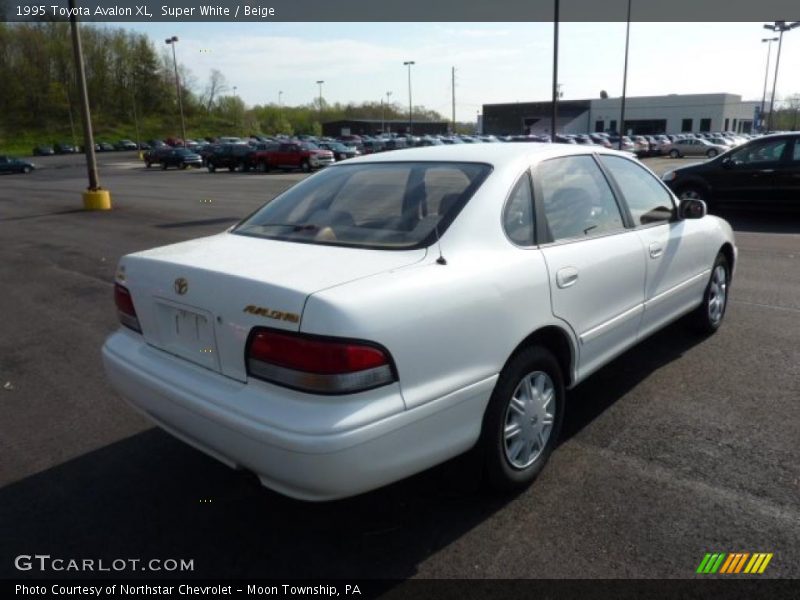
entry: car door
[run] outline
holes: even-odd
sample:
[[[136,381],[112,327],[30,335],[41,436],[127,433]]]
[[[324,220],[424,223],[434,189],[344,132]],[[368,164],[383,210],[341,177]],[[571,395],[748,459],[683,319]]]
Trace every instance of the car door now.
[[[537,221],[542,229],[537,232],[541,250],[547,264],[553,314],[568,324],[579,341],[578,374],[581,378],[598,368],[635,342],[643,308],[645,273],[645,264],[642,244],[635,230],[629,229],[609,184],[592,154],[556,158],[543,161],[536,166],[534,175]]]
[[[792,147],[785,153],[783,161],[777,166],[774,174],[775,180],[776,202],[785,207],[796,207],[800,206],[800,136],[792,138]]]
[[[644,296],[644,309],[638,335],[640,339],[650,334],[668,322],[698,305],[702,298],[711,265],[704,262],[707,258],[705,227],[700,220],[677,220],[677,207],[672,195],[656,176],[639,163],[624,157],[612,155],[601,155],[600,160],[622,200],[641,242],[646,269]]]
[[[767,138],[748,143],[728,153],[718,161],[718,167],[707,175],[715,199],[721,202],[739,204],[751,204],[755,207],[762,203],[773,203],[779,200],[780,193],[778,189],[778,173],[790,148],[789,138]]]

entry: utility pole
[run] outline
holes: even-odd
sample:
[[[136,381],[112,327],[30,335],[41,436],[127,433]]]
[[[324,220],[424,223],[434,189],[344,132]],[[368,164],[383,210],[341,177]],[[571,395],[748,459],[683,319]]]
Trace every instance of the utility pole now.
[[[84,208],[91,210],[107,210],[111,208],[111,200],[110,193],[100,187],[97,166],[86,80],[81,40],[76,15],[76,0],[69,0],[71,30],[74,60],[76,67],[76,78],[81,100],[81,105],[84,135],[84,151],[86,156],[89,185],[87,191],[83,193],[83,200]]]
[[[452,133],[455,133],[456,127],[456,112],[455,89],[455,67],[453,66],[451,71],[452,89]]]
[[[390,106],[391,108],[391,104],[390,100],[392,93],[392,91],[387,91],[386,94],[386,105]],[[389,125],[389,131],[390,133],[391,128]]]
[[[319,113],[321,117],[323,103],[322,88],[322,84],[324,84],[324,80],[318,80],[316,82],[319,87]]]
[[[558,86],[557,84],[558,78],[558,46],[559,24],[559,0],[554,0],[554,37],[553,60],[552,102],[551,113],[551,143],[555,143],[555,138],[557,118]]]

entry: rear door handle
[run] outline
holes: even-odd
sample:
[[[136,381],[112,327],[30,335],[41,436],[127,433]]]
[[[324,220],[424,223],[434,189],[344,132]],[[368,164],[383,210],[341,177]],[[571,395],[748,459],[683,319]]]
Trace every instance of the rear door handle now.
[[[649,254],[652,259],[656,259],[662,256],[663,252],[663,247],[658,243],[651,243],[649,247]]]
[[[556,275],[556,283],[559,288],[567,288],[575,284],[578,279],[578,270],[574,267],[566,267],[559,270]]]

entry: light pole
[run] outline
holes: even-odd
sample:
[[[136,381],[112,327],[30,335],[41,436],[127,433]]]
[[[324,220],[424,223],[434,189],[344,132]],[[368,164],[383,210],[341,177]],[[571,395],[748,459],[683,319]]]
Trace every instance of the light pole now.
[[[176,53],[175,46],[179,39],[176,35],[166,39],[164,42],[172,47],[173,59],[175,75],[176,89],[180,115],[181,120],[182,136],[184,147],[186,142],[186,135],[185,124],[182,101],[180,83],[177,66]]]
[[[392,96],[392,91],[387,91],[386,94],[386,105],[390,105],[391,104],[390,100],[391,94]],[[385,112],[385,107],[384,110]],[[385,123],[384,126],[385,128]]]
[[[323,104],[322,88],[322,85],[325,83],[324,80],[318,80],[316,82],[319,87],[319,112],[321,116]]]
[[[234,129],[237,130],[238,135],[239,117],[239,107],[237,89],[238,91],[238,86],[233,85],[233,92],[235,100],[234,107]]]
[[[75,14],[77,13],[75,0],[69,0],[70,16],[70,21],[73,49],[73,54],[76,67],[76,75],[77,85],[81,100],[81,106],[84,136],[84,150],[86,155],[89,184],[87,191],[83,193],[83,199],[84,209],[106,210],[111,208],[111,200],[110,193],[100,187],[96,161],[90,109],[85,73],[80,32]]]
[[[412,97],[411,74],[411,66],[415,64],[415,61],[406,61],[402,64],[408,68],[408,84],[409,106],[409,121],[408,134],[411,135],[413,128],[412,103]]]
[[[623,141],[625,133],[625,111],[626,99],[627,77],[628,66],[629,44],[629,38],[631,17],[631,0],[628,0],[627,13],[626,36],[623,81],[623,86],[621,102],[620,126],[618,146],[618,150],[622,150],[623,146]]]
[[[772,93],[771,96],[770,109],[768,121],[768,131],[772,131],[773,114],[777,80],[778,76],[779,65],[782,41],[783,33],[800,26],[800,22],[788,23],[785,21],[777,21],[772,24],[764,24],[763,27],[774,32],[779,32],[778,47]]]
[[[760,120],[759,127],[760,131],[764,132],[764,115],[769,69],[769,65],[771,49],[771,42],[778,41],[779,37],[775,37],[771,38],[765,38],[760,41],[768,43],[768,50],[766,67],[765,71],[764,86],[760,111]]]

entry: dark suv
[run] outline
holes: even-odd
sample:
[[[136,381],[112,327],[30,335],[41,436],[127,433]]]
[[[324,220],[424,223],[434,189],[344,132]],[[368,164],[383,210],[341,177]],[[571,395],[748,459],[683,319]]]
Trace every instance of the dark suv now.
[[[232,172],[236,170],[243,171],[248,171],[253,165],[253,148],[246,144],[223,144],[215,146],[210,154],[206,156],[205,163],[208,171],[212,173],[218,169],[226,168]]]
[[[148,168],[153,164],[158,163],[164,171],[171,166],[177,167],[181,169],[185,169],[190,166],[194,166],[198,167],[202,166],[202,160],[199,155],[184,148],[171,148],[167,147],[147,152],[145,155],[145,163]]]

